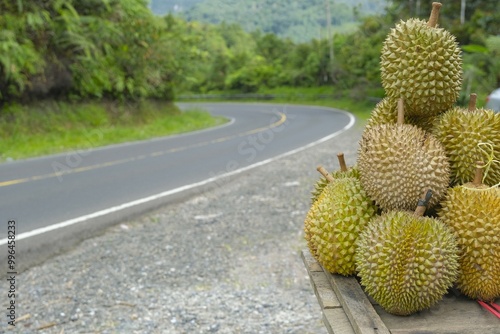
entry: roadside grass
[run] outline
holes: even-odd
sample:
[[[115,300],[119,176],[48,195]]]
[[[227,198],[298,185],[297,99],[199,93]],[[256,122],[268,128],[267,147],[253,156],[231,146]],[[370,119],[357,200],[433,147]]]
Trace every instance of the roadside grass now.
[[[47,101],[29,105],[13,105],[3,106],[0,112],[0,162],[63,152],[78,149],[84,149],[123,142],[148,139],[155,137],[164,136],[197,130],[222,124],[228,121],[221,117],[213,117],[207,112],[200,109],[192,109],[182,112],[173,104],[159,101],[143,101],[139,103],[97,102],[76,103]]]

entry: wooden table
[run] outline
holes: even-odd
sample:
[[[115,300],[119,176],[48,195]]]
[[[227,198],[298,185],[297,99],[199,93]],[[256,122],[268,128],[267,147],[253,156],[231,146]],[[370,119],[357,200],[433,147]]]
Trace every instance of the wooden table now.
[[[313,258],[308,250],[302,250],[302,257],[310,278],[311,284],[322,310],[324,323],[329,333],[340,334],[500,334],[500,320],[481,307],[477,302],[470,299],[455,291],[449,293],[436,305],[430,309],[408,316],[397,316],[387,313],[374,301],[366,295],[355,277],[346,277],[329,273]]]

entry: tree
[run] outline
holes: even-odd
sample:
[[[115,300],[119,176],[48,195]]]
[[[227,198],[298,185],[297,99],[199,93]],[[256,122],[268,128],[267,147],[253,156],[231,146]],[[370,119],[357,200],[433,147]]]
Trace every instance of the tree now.
[[[182,58],[183,53],[188,54],[182,34],[171,31],[167,21],[155,16],[149,11],[146,0],[90,0],[86,1],[66,0],[41,1],[33,0],[19,1],[0,3],[2,14],[0,40],[0,89],[0,101],[15,99],[23,101],[35,98],[60,97],[82,98],[105,97],[123,99],[137,99],[152,97],[172,99],[175,83],[183,80],[180,73],[185,67]]]

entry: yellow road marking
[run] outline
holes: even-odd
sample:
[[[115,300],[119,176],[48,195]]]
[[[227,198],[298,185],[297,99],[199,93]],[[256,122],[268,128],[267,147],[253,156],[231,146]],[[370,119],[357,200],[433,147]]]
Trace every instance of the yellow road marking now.
[[[235,138],[245,136],[274,128],[282,124],[286,121],[286,114],[279,112],[280,116],[281,116],[279,120],[267,126],[247,131],[240,134],[218,138],[208,142],[199,143],[181,147],[170,149],[170,150],[154,152],[148,155],[142,155],[126,159],[117,160],[99,164],[83,167],[69,169],[63,173],[53,173],[11,180],[0,182],[0,187],[8,186],[23,183],[57,177],[62,175],[78,173],[92,170],[111,166],[144,159],[148,157],[156,157],[175,152],[182,151],[187,149],[205,146],[209,144],[223,142]]]
[[[0,183],[0,187],[12,185],[20,183],[27,182],[31,180],[30,178],[25,178],[27,179],[18,179],[14,180],[6,181]]]

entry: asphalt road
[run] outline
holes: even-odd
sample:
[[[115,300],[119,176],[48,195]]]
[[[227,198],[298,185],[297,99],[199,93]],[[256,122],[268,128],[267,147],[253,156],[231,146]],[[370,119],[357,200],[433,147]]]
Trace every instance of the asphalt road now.
[[[168,199],[168,195],[212,180],[212,186],[220,186],[222,175],[239,171],[326,138],[337,132],[347,129],[353,124],[353,117],[349,114],[328,108],[263,104],[221,103],[202,103],[196,105],[216,114],[227,118],[231,121],[219,127],[192,133],[104,147],[8,163],[0,164],[0,210],[1,214],[0,245],[6,243],[7,220],[15,220],[17,238],[29,238],[30,234],[48,233],[47,227],[66,222],[85,224],[86,219],[77,219],[83,217],[92,217],[111,208],[119,211],[121,206],[132,203],[139,204],[159,196]],[[97,130],[88,133],[88,139],[91,143],[102,134]],[[183,109],[189,104],[179,104]]]

